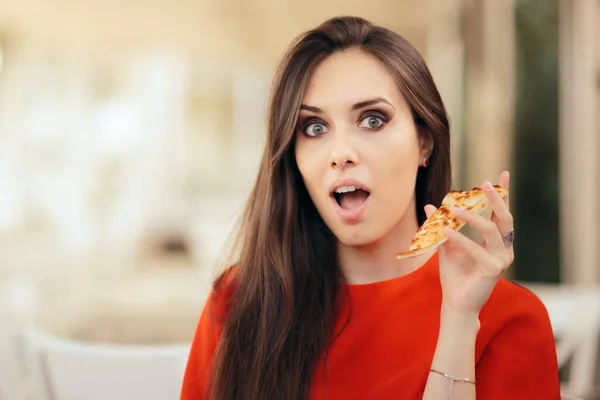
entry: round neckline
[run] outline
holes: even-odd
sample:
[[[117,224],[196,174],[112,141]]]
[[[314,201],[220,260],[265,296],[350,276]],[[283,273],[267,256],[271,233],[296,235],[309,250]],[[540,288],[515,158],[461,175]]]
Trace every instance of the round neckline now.
[[[438,264],[439,254],[436,250],[430,258],[429,258],[419,267],[413,271],[407,274],[392,278],[368,283],[348,284],[350,283],[340,283],[341,286],[345,286],[349,291],[356,291],[380,288],[399,284],[409,282],[419,277]]]

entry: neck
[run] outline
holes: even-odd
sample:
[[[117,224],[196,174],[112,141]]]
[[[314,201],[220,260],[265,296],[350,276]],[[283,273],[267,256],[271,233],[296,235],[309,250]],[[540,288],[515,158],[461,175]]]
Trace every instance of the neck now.
[[[414,272],[432,256],[429,252],[416,257],[400,260],[395,259],[395,254],[408,249],[415,233],[419,226],[416,213],[408,212],[390,232],[382,238],[370,244],[362,246],[347,246],[338,242],[338,253],[340,266],[347,283],[352,284],[367,284],[395,278]]]

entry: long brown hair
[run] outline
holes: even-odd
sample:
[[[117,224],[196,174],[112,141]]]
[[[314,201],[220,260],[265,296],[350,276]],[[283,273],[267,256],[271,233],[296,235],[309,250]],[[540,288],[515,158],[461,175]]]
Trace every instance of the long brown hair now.
[[[391,31],[355,17],[332,18],[299,38],[285,56],[275,78],[269,106],[267,143],[257,180],[250,196],[240,230],[240,255],[234,271],[234,279],[217,279],[215,291],[231,284],[223,326],[222,334],[214,359],[210,382],[210,398],[214,400],[297,400],[306,399],[318,361],[325,359],[332,338],[336,311],[336,292],[341,275],[338,267],[335,238],[323,221],[310,199],[297,167],[294,154],[295,130],[300,104],[308,79],[318,63],[333,53],[356,47],[378,58],[386,65],[411,108],[420,134],[430,134],[435,144],[428,169],[419,168],[416,186],[417,211],[420,224],[425,220],[423,206],[429,203],[438,205],[450,188],[450,160],[449,125],[444,106],[430,74],[421,56],[404,38]]]

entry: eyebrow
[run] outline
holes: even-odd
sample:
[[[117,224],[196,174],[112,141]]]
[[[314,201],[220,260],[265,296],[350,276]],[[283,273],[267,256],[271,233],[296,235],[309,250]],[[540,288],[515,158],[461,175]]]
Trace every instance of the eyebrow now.
[[[361,102],[354,105],[353,104],[352,111],[368,107],[378,103],[385,103],[387,104],[395,110],[395,107],[387,100],[383,98],[379,97],[372,99]]]
[[[387,104],[395,110],[395,107],[387,100],[380,97],[375,98],[360,102],[353,105],[352,108],[353,111],[364,108],[374,105],[378,103],[383,103]],[[316,107],[303,104],[300,106],[300,110],[305,110],[320,114],[324,112],[317,107]]]

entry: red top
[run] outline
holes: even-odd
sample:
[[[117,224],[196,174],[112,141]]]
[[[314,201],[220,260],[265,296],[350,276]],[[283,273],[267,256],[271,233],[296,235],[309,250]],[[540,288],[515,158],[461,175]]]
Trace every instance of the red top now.
[[[371,399],[376,400],[403,399],[421,399],[435,350],[439,328],[441,289],[439,277],[439,260],[437,252],[425,265],[411,274],[390,280],[365,285],[346,285],[350,295],[346,307],[351,303],[352,313],[348,322],[346,312],[337,322],[336,333],[344,322],[346,326],[331,346],[323,385],[323,365],[318,365],[313,384],[311,400],[323,400],[323,389],[327,400]],[[501,278],[480,314],[481,325],[476,344],[476,376],[477,400],[560,400],[559,379],[554,339],[547,311],[539,299],[531,291]],[[222,328],[208,317],[213,314],[215,299],[209,299],[199,322],[193,342],[183,383],[181,400],[200,400],[209,371],[209,365]]]

